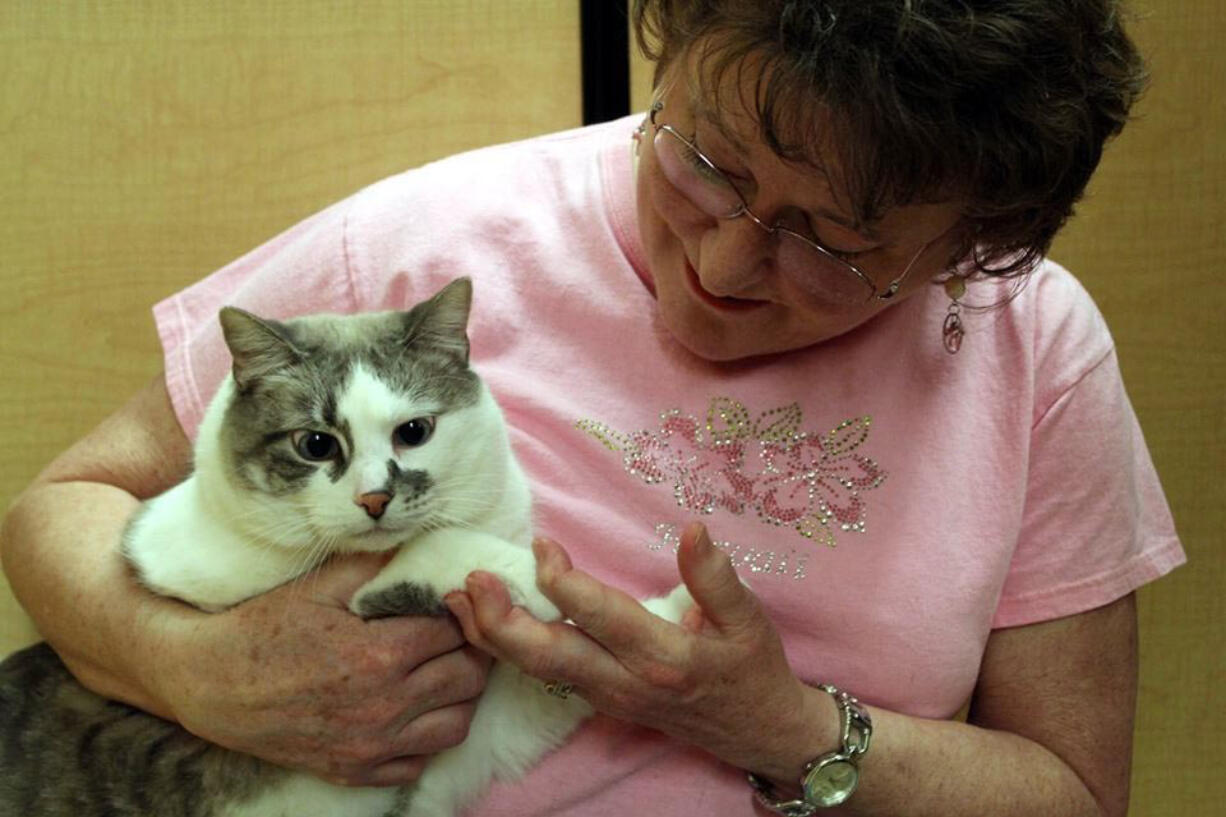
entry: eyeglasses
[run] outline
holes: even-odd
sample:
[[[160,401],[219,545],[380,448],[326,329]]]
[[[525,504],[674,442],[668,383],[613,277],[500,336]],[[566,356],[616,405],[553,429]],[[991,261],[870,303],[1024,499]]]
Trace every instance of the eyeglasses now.
[[[730,220],[745,216],[769,234],[782,236],[776,251],[776,264],[779,271],[816,295],[843,304],[862,304],[874,299],[888,301],[894,297],[921,255],[936,239],[928,242],[918,250],[901,273],[883,289],[878,289],[871,278],[856,266],[815,240],[779,223],[769,225],[752,212],[743,196],[727,176],[689,140],[671,126],[655,121],[664,104],[658,101],[650,108],[650,121],[655,130],[653,144],[659,166],[665,177],[682,196],[704,213],[722,220]]]

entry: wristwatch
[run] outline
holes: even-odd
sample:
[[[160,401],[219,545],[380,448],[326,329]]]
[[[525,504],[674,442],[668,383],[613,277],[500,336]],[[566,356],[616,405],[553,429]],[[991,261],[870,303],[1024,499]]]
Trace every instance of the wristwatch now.
[[[821,755],[806,763],[800,782],[803,798],[789,800],[778,797],[772,784],[752,773],[748,773],[748,780],[754,790],[755,799],[768,810],[789,817],[810,817],[820,809],[841,805],[855,792],[859,779],[859,759],[869,748],[872,728],[870,715],[856,698],[828,683],[817,687],[833,697],[839,711],[841,726],[841,744],[838,750]]]

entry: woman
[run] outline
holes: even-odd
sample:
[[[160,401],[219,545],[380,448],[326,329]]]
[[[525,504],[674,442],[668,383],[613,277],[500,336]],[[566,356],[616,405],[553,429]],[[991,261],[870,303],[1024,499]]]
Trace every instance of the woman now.
[[[6,517],[3,554],[12,585],[45,634],[86,685],[164,715],[219,743],[355,784],[411,781],[430,754],[461,740],[491,652],[526,667],[556,694],[582,694],[604,713],[518,784],[495,790],[482,813],[620,813],[630,802],[658,813],[750,813],[752,782],[763,803],[797,815],[843,799],[846,814],[1125,814],[1136,673],[1134,588],[1179,565],[1183,556],[1120,381],[1109,337],[1087,296],[1066,272],[1042,258],[1140,87],[1141,67],[1112,2],[692,2],[639,2],[635,20],[657,43],[656,96],[649,115],[449,159],[383,182],[327,210],[156,308],[168,369],[129,404],[47,468]],[[120,530],[138,501],[165,489],[188,470],[190,436],[227,363],[214,327],[217,306],[231,302],[266,315],[403,307],[460,273],[474,277],[473,359],[504,407],[538,503],[540,583],[578,627],[541,624],[510,607],[496,580],[480,573],[447,601],[458,620],[352,621],[343,601],[378,565],[356,559],[323,569],[312,596],[284,589],[210,617],[146,595],[130,583],[115,552]],[[702,608],[679,628],[662,625],[630,602],[675,584],[678,569]]]

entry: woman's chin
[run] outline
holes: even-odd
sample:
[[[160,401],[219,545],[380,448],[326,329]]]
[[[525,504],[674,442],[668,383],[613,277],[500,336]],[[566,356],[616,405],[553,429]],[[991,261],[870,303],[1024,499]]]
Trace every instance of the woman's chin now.
[[[728,363],[755,357],[772,354],[786,350],[765,343],[763,339],[747,333],[712,324],[705,321],[681,320],[672,323],[665,315],[664,324],[675,341],[696,357],[714,363]]]

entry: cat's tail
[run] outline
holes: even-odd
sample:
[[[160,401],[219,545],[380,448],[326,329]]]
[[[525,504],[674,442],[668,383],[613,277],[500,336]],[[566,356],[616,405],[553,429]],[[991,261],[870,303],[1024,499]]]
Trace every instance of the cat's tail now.
[[[493,779],[506,781],[518,779],[546,753],[560,745],[594,710],[577,696],[565,700],[546,694],[541,682],[525,675],[513,666],[499,662],[493,667],[486,689],[477,706],[467,737],[463,743],[436,756],[432,759],[410,793],[406,817],[451,817],[486,791]]]

